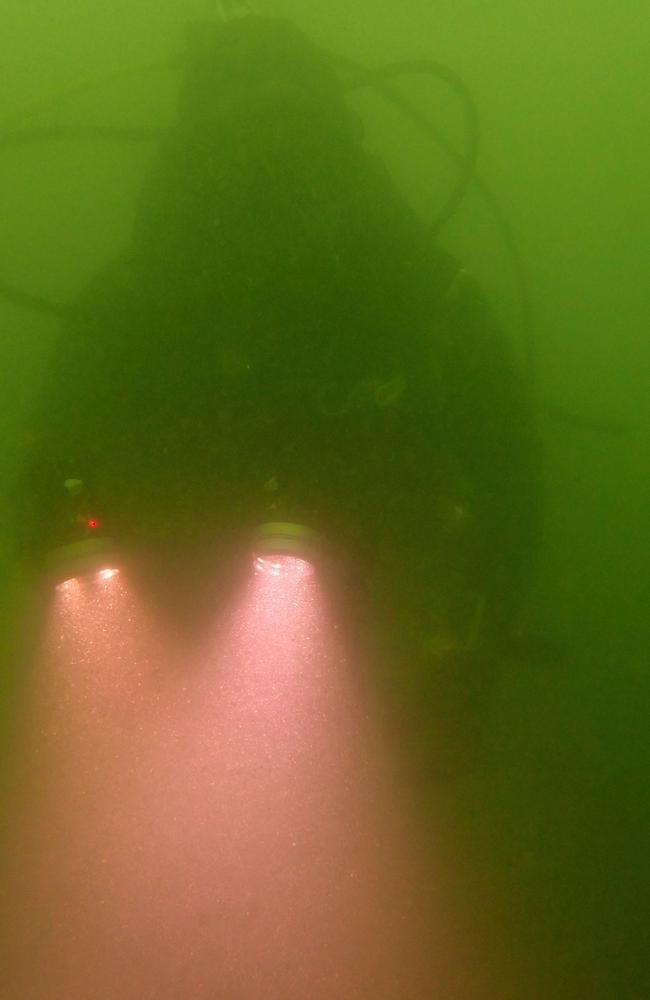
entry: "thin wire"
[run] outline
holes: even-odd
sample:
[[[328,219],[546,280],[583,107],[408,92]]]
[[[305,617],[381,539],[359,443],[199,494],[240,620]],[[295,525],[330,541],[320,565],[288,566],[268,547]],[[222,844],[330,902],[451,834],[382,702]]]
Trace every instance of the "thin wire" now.
[[[347,65],[355,70],[357,78],[347,89],[352,90],[362,87],[373,87],[390,103],[396,106],[403,116],[412,122],[451,157],[458,170],[457,181],[449,198],[430,227],[430,235],[435,238],[447,222],[454,216],[463,200],[476,173],[479,145],[479,122],[477,110],[471,95],[460,77],[448,67],[430,60],[411,60],[389,65],[378,70],[367,71],[346,58]],[[410,75],[428,75],[447,84],[459,97],[465,118],[466,130],[466,149],[462,155],[453,149],[437,126],[410,101],[389,85],[391,80]]]
[[[10,131],[0,132],[0,152],[15,148],[43,143],[62,142],[98,142],[96,141],[147,143],[157,140],[165,133],[164,129],[111,126],[54,126],[25,129],[15,129]]]
[[[10,131],[20,126],[27,120],[31,118],[58,108],[67,101],[104,89],[113,83],[137,78],[152,72],[165,71],[182,66],[183,56],[176,56],[157,60],[135,67],[121,68],[69,87],[54,94],[45,99],[40,99],[11,114],[0,123],[0,132]]]
[[[368,71],[346,57],[335,56],[335,60],[358,75],[348,89],[353,90],[363,86],[375,86],[386,100],[396,106],[401,113],[424,133],[446,154],[458,170],[458,180],[449,198],[430,227],[430,235],[435,239],[458,210],[470,187],[474,186],[491,213],[510,259],[520,305],[519,327],[526,373],[530,382],[534,383],[537,364],[533,302],[524,261],[512,227],[495,195],[477,172],[479,133],[477,109],[469,92],[461,79],[447,67],[433,61],[419,60],[400,63],[375,71]],[[461,100],[466,118],[467,146],[464,154],[459,153],[437,126],[408,99],[394,89],[387,81],[411,73],[426,73],[442,80],[453,88]]]
[[[346,87],[349,92],[364,87],[373,87],[421,130],[451,159],[458,171],[458,177],[452,193],[430,227],[430,235],[435,238],[458,210],[470,186],[474,184],[492,213],[511,260],[521,305],[520,324],[526,368],[532,382],[536,365],[532,300],[523,261],[513,231],[496,198],[476,173],[479,138],[478,114],[472,97],[461,78],[449,68],[432,60],[412,60],[390,65],[381,69],[369,71],[347,57],[329,55],[334,63],[352,72],[353,77]],[[176,68],[183,65],[183,56],[156,61],[141,67],[118,70],[70,88],[44,101],[38,102],[4,120],[0,130],[0,151],[40,142],[65,141],[152,141],[162,133],[156,130],[102,127],[63,127],[32,130],[16,128],[14,124],[59,106],[63,101],[97,91],[117,81],[132,79],[147,73]],[[465,154],[459,153],[434,123],[410,101],[389,85],[391,80],[410,74],[425,74],[444,81],[459,97],[464,111],[467,133]],[[0,296],[15,304],[60,317],[70,315],[72,308],[14,288],[0,280]]]
[[[107,141],[112,142],[150,142],[160,137],[164,130],[153,129],[95,126],[62,126],[26,129],[16,129],[0,133],[0,153],[11,149],[43,143],[80,141],[85,142]],[[56,302],[45,297],[21,290],[0,279],[0,296],[12,305],[22,308],[28,308],[41,314],[61,319],[67,319],[75,314],[75,306]]]

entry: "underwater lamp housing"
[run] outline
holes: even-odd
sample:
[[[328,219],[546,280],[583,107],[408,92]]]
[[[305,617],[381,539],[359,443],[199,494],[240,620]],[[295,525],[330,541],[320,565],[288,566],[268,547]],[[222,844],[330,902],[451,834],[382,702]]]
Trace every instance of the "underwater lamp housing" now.
[[[260,525],[254,532],[252,540],[252,551],[255,571],[273,576],[303,575],[312,573],[320,547],[318,534],[308,526],[293,522],[267,522]],[[89,525],[84,538],[76,538],[51,550],[45,557],[43,568],[47,577],[57,583],[94,574],[114,574],[119,561],[117,548],[111,537],[94,535]]]
[[[302,575],[312,573],[319,548],[319,537],[314,530],[304,525],[292,522],[268,522],[259,526],[255,532],[254,543],[255,568],[257,572],[274,576],[282,576],[295,573]]]
[[[116,548],[112,539],[103,533],[103,518],[98,518],[85,484],[79,479],[67,479],[63,484],[53,540],[57,544],[44,556],[43,569],[46,577],[58,584],[71,579],[89,576],[93,574],[114,575],[116,562]]]
[[[112,539],[104,537],[102,538],[88,538],[61,546],[49,552],[45,560],[44,568],[47,576],[57,583],[62,583],[68,580],[96,574],[108,578],[116,573],[116,551]]]

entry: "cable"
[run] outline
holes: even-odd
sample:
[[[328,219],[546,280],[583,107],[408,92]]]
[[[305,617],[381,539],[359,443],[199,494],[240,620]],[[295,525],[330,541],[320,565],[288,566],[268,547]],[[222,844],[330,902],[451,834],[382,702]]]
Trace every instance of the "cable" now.
[[[153,129],[95,126],[62,126],[25,129],[14,129],[0,134],[0,152],[41,143],[81,141],[86,142],[108,141],[113,142],[149,142],[160,137],[164,130]],[[52,301],[46,298],[19,289],[0,279],[0,296],[13,305],[60,319],[66,319],[74,315],[74,306]]]
[[[425,60],[408,61],[391,65],[377,71],[368,71],[346,57],[334,56],[334,60],[354,72],[358,79],[347,88],[353,90],[363,86],[375,86],[386,100],[393,104],[448,156],[458,170],[458,180],[449,198],[430,227],[430,235],[435,239],[458,210],[473,183],[492,215],[511,262],[520,305],[519,325],[526,371],[530,382],[534,382],[536,365],[533,304],[524,261],[511,226],[496,197],[476,172],[479,136],[478,115],[474,101],[460,77],[447,67],[433,61]],[[464,155],[458,152],[436,125],[407,98],[397,92],[386,81],[415,73],[424,73],[443,80],[456,92],[462,103],[466,121],[467,143]]]
[[[60,319],[69,319],[74,313],[74,307],[63,303],[57,303],[46,298],[22,291],[5,282],[0,279],[0,297],[10,304],[22,308],[26,308],[44,315],[48,315]]]
[[[460,77],[446,66],[430,60],[414,60],[391,64],[378,70],[369,71],[348,59],[337,56],[337,60],[354,69],[357,79],[346,88],[350,91],[363,87],[373,87],[390,103],[396,106],[403,116],[414,123],[423,133],[450,156],[458,170],[458,177],[451,195],[430,227],[430,233],[433,238],[437,237],[442,228],[454,215],[465,197],[476,172],[479,143],[479,123],[477,110],[471,95]],[[410,101],[388,85],[390,80],[411,75],[427,75],[445,82],[460,98],[465,118],[467,138],[467,143],[464,156],[454,150],[437,127]]]
[[[98,91],[113,83],[137,78],[155,72],[171,70],[182,67],[184,60],[183,56],[173,56],[132,67],[114,70],[70,87],[46,98],[37,101],[6,117],[0,125],[0,133],[13,130],[17,126],[21,126],[27,119],[60,107],[65,101]]]
[[[131,142],[137,143],[151,142],[161,137],[166,130],[154,129],[102,126],[57,126],[23,129],[16,129],[0,132],[0,152],[41,143],[64,142],[94,142],[103,141],[124,143]]]
[[[496,198],[476,173],[479,139],[478,113],[470,92],[460,77],[449,68],[432,60],[421,59],[399,62],[377,70],[367,70],[349,58],[329,53],[333,64],[353,74],[345,89],[349,92],[365,87],[372,87],[414,124],[436,145],[441,148],[457,168],[458,176],[452,192],[430,227],[430,236],[435,239],[458,210],[470,187],[474,184],[491,212],[511,260],[521,306],[520,324],[526,367],[529,377],[533,382],[536,360],[533,327],[532,299],[526,275],[525,266],[513,232]],[[100,89],[109,83],[132,78],[154,71],[175,69],[183,66],[183,56],[178,56],[134,69],[116,71],[68,90],[7,119],[0,131],[0,152],[41,142],[92,141],[151,142],[162,134],[162,130],[110,127],[54,127],[38,129],[22,129],[14,127],[12,123],[57,106],[68,97],[75,97]],[[451,88],[460,100],[465,117],[467,138],[464,154],[459,153],[438,128],[410,101],[390,86],[390,81],[408,75],[427,75],[441,80]],[[70,314],[71,307],[50,302],[46,299],[14,288],[0,280],[0,296],[15,304],[60,317]]]

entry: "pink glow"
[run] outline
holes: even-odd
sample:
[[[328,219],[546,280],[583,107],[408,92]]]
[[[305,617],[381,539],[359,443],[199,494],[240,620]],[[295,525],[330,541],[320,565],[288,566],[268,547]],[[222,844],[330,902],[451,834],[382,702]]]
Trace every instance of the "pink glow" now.
[[[256,573],[289,580],[301,580],[313,575],[314,569],[311,563],[304,559],[285,555],[275,556],[260,556],[255,559],[254,565]]]
[[[67,579],[56,585],[56,589],[59,593],[74,594],[72,593],[80,594],[85,587],[87,592],[89,587],[95,584],[110,580],[120,572],[115,568],[104,568],[96,572]]]
[[[337,638],[336,624],[328,620],[316,575],[297,572],[253,573],[242,605],[234,611],[226,631],[206,636],[202,654],[188,653],[151,622],[122,574],[70,581],[56,592],[27,704],[21,781],[23,790],[8,838],[5,913],[11,915],[0,995],[8,1000],[425,1000],[469,994],[446,991],[459,971],[452,934],[443,927],[452,916],[438,894],[439,875],[423,857],[420,835],[400,796],[357,661]]]
[[[115,576],[118,573],[118,569],[107,568],[99,571],[99,578],[102,580],[108,580]]]

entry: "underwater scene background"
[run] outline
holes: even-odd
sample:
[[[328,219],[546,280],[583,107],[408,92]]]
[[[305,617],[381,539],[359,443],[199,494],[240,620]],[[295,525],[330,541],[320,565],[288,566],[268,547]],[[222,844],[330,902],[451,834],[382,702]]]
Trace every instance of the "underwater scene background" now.
[[[372,68],[404,60],[432,59],[457,72],[474,99],[479,121],[478,173],[512,226],[530,292],[530,327],[522,322],[521,286],[502,231],[478,184],[473,183],[437,239],[444,252],[461,261],[488,298],[522,378],[534,343],[532,409],[541,452],[541,533],[523,608],[520,645],[503,653],[481,714],[481,741],[471,765],[443,774],[435,765],[438,738],[432,721],[458,705],[435,704],[437,686],[424,684],[399,723],[397,765],[372,723],[372,710],[356,711],[373,668],[351,683],[341,666],[350,656],[336,644],[319,598],[309,592],[308,644],[288,651],[272,641],[279,688],[260,673],[252,637],[237,618],[225,637],[222,700],[201,673],[189,695],[170,667],[146,674],[156,658],[177,664],[178,650],[134,623],[149,614],[121,592],[114,599],[124,639],[110,690],[93,688],[84,672],[90,661],[78,617],[72,639],[54,641],[55,653],[25,652],[25,633],[37,633],[25,605],[32,580],[16,551],[16,536],[48,537],[27,500],[15,510],[24,469],[38,453],[31,418],[55,368],[58,318],[0,298],[0,624],[2,629],[3,868],[3,997],[442,997],[561,998],[647,997],[648,991],[650,352],[647,206],[649,42],[641,3],[257,2],[259,14],[289,18],[316,44]],[[216,18],[219,5],[205,1],[98,5],[73,0],[4,5],[2,93],[0,93],[1,281],[51,302],[72,303],[131,241],[144,178],[151,176],[152,150],[146,142],[16,144],[4,140],[17,128],[95,126],[164,130],[175,119],[179,78],[168,59],[183,47],[187,21]],[[458,177],[458,166],[390,103],[364,89],[349,97],[366,130],[366,148],[381,157],[399,191],[423,225],[437,217]],[[441,82],[415,76],[398,83],[454,147],[463,148],[466,126],[456,95]],[[335,841],[346,844],[366,890],[335,895],[320,867]],[[264,245],[264,224],[243,253],[274,262],[273,287],[305,278],[291,273],[291,248]],[[322,682],[318,696],[282,672],[282,658],[302,655]],[[380,720],[389,715],[390,692],[364,694]],[[282,725],[265,726],[258,715],[286,698]],[[145,666],[145,690],[129,679],[129,656],[140,657]],[[456,719],[462,741],[478,723],[466,705]],[[320,247],[336,228],[326,204],[320,216]],[[28,692],[41,667],[45,685],[30,716]],[[107,733],[95,736],[83,707],[94,704]],[[299,864],[291,861],[289,825],[304,845]],[[269,752],[266,783],[255,752],[255,739]],[[246,825],[272,823],[274,836],[257,838]],[[96,909],[93,892],[105,891],[108,915]],[[305,749],[298,772],[289,734]],[[254,877],[267,849],[278,861]],[[229,372],[241,364],[237,351],[224,358]],[[263,694],[251,703],[242,677]],[[71,433],[68,411],[51,415]],[[392,908],[405,922],[375,919]],[[318,259],[313,259],[314,301],[318,301]],[[286,779],[291,789],[285,813],[280,806]],[[257,604],[259,634],[270,626]],[[319,817],[319,837],[304,815]],[[282,211],[298,204],[290,190]],[[66,677],[66,656],[79,672]],[[261,136],[265,117],[252,119]]]

